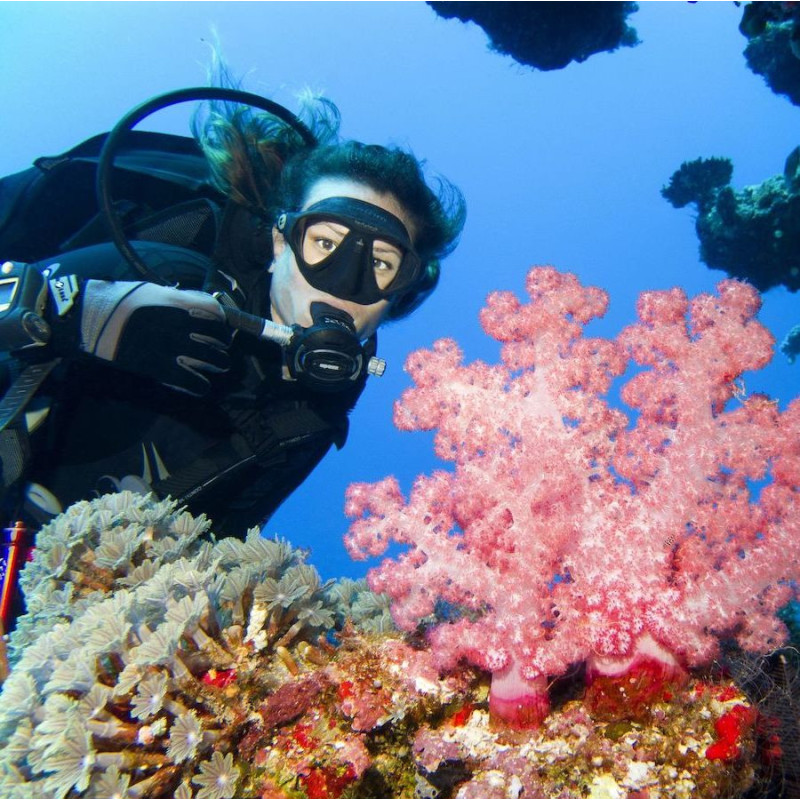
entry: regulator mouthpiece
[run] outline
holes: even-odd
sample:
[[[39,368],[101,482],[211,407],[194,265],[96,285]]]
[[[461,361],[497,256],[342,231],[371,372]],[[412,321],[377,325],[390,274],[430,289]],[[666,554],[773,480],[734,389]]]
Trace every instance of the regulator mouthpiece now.
[[[374,338],[363,345],[357,335],[353,318],[346,312],[324,303],[311,303],[312,327],[306,328],[296,325],[290,327],[240,311],[222,297],[215,295],[222,305],[227,323],[233,328],[279,344],[284,350],[284,360],[290,377],[317,391],[339,391],[350,387],[364,375],[383,376],[387,363],[374,355]]]
[[[316,302],[311,304],[312,326],[308,328],[297,327],[291,342],[285,349],[286,363],[291,377],[317,391],[337,391],[350,387],[365,374],[383,375],[386,363],[381,359],[369,356],[357,335],[353,318],[346,312],[324,303]]]

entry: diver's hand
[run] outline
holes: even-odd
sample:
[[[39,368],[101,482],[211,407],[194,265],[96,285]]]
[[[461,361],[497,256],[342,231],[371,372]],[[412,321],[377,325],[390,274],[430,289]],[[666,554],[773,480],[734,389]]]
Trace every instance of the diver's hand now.
[[[208,294],[198,291],[177,289],[144,282],[106,281],[90,280],[84,285],[80,323],[80,349],[84,352],[112,363],[122,369],[152,378],[167,386],[197,396],[206,395],[212,386],[208,377],[229,370],[228,348],[233,334],[225,322],[221,305]]]

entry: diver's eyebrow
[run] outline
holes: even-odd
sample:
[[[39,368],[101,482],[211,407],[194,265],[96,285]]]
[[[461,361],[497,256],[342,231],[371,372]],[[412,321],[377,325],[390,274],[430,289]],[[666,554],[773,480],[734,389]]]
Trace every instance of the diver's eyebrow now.
[[[373,253],[381,253],[402,254],[402,250],[397,246],[385,241],[375,240],[373,244]]]
[[[344,224],[328,220],[317,220],[308,225],[309,229],[321,227],[341,235],[345,235],[349,232],[349,228]]]

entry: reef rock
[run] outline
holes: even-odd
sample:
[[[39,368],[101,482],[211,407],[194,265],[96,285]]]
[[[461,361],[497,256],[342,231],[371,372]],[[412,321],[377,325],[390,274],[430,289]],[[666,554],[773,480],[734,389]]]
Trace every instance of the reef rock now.
[[[696,229],[700,242],[700,257],[709,267],[723,270],[733,277],[745,279],[761,291],[783,284],[792,292],[800,289],[800,148],[796,148],[787,158],[783,174],[772,176],[759,184],[736,190],[730,184],[733,169],[730,160],[723,158],[697,159],[683,164],[671,177],[669,185],[662,189],[662,194],[674,207],[679,208],[691,203],[697,207]]]
[[[489,37],[492,49],[500,53],[510,55],[519,63],[542,70],[564,69],[571,62],[583,62],[593,54],[605,51],[612,52],[621,46],[633,46],[639,43],[636,31],[627,25],[626,17],[638,9],[638,4],[631,2],[427,2],[444,19],[457,18],[464,22],[472,21],[482,27]]]
[[[740,30],[749,40],[744,52],[748,66],[753,72],[762,76],[773,91],[789,98],[793,104],[800,105],[800,10],[795,2],[749,2],[744,9]]]

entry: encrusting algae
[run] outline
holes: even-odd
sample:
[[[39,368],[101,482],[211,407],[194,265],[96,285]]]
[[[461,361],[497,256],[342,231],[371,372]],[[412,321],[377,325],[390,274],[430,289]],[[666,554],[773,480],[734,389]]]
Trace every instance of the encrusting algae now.
[[[402,635],[392,627],[386,599],[367,591],[362,581],[322,582],[303,552],[251,530],[245,540],[215,540],[204,517],[195,518],[172,503],[123,492],[73,506],[40,532],[34,557],[21,576],[29,610],[8,642],[12,669],[0,697],[0,797],[654,797],[731,796],[748,789],[758,720],[748,700],[729,682],[693,680],[660,692],[630,720],[625,686],[582,700],[566,695],[536,730],[521,731],[495,726],[488,717],[488,676],[466,666],[441,676],[422,637]]]

